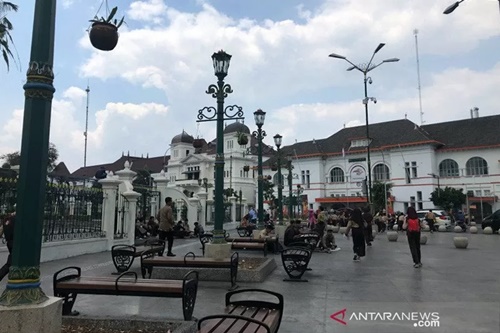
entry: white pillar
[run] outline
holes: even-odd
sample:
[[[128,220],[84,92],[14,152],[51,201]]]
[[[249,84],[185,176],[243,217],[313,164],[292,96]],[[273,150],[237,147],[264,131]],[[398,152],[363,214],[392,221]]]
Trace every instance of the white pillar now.
[[[181,221],[182,213],[182,208],[184,204],[184,201],[181,199],[177,199],[176,202],[176,214],[175,223],[177,223],[180,219]]]
[[[134,191],[127,191],[122,193],[128,203],[128,209],[125,214],[124,230],[123,231],[127,236],[128,244],[133,246],[134,242],[135,224],[136,219],[137,207],[137,201],[141,194]]]
[[[229,197],[229,199],[231,205],[231,220],[232,222],[236,222],[236,206],[237,198],[233,196]]]
[[[214,202],[215,201],[211,199],[207,199],[206,204],[207,202],[207,219],[206,223],[209,222],[213,223],[212,218],[212,211]]]
[[[105,235],[108,241],[108,250],[111,249],[114,238],[114,227],[116,208],[116,197],[118,189],[118,185],[122,182],[118,179],[114,178],[107,178],[98,181],[102,186],[103,194],[102,217],[102,224],[101,229]]]
[[[246,215],[247,213],[248,215],[248,209],[247,200],[244,196],[242,199],[242,217]]]
[[[88,202],[87,203],[87,216],[91,216],[92,206],[92,202],[90,201]]]
[[[205,218],[205,213],[207,209],[207,199],[208,195],[207,192],[200,192],[197,194],[201,204],[202,209],[199,221],[198,222],[205,228],[207,220],[206,222]]]
[[[69,206],[69,215],[72,216],[76,214],[74,214],[75,206],[75,197],[71,197],[70,199]]]
[[[189,202],[187,216],[189,223],[190,227],[190,231],[194,229],[194,222],[195,222],[199,220],[198,216],[199,214],[198,209],[200,201],[198,197],[194,197],[188,199]]]
[[[167,196],[167,190],[169,181],[166,177],[164,170],[160,171],[160,175],[154,178],[154,181],[156,185],[157,190],[160,192],[161,202],[157,203],[158,210],[162,207],[164,206],[165,199]]]

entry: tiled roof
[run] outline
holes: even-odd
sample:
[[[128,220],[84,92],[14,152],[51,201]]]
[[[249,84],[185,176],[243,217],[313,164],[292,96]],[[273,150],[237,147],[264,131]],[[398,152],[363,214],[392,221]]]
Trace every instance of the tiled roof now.
[[[123,169],[124,165],[127,160],[132,163],[131,169],[134,171],[143,170],[145,169],[153,173],[157,173],[161,171],[163,167],[164,160],[164,156],[153,157],[149,158],[130,156],[122,156],[117,160],[113,163],[107,164],[96,165],[85,167],[80,168],[71,174],[72,177],[92,178],[98,170],[103,166],[107,171],[111,171],[115,172]],[[164,161],[168,164],[170,156],[166,156]]]
[[[71,173],[69,171],[64,162],[61,162],[56,165],[56,166],[49,174],[49,176],[58,177],[66,177],[70,176]]]
[[[483,147],[500,146],[500,136],[498,132],[500,128],[500,115],[489,116],[459,120],[435,124],[423,125],[422,128],[431,136],[444,144],[439,150],[470,149],[475,149]]]

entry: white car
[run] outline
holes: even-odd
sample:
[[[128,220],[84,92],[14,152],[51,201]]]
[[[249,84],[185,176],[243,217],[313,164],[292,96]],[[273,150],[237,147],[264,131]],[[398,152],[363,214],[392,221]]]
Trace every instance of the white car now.
[[[437,231],[439,227],[439,226],[443,225],[445,226],[447,230],[452,228],[451,219],[449,215],[443,210],[432,210],[436,218],[434,225],[434,230]],[[428,210],[418,210],[417,213],[418,217],[424,221],[425,223],[425,215],[427,214]]]

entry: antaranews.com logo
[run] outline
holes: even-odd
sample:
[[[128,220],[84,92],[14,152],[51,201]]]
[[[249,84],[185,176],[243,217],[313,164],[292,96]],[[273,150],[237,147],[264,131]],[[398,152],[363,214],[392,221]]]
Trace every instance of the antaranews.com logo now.
[[[412,322],[414,327],[430,328],[431,327],[440,327],[440,317],[438,312],[390,312],[386,311],[382,312],[354,312],[348,313],[347,309],[343,309],[334,313],[330,317],[331,319],[343,325],[348,325],[348,322],[363,321],[391,322],[396,321],[407,321]]]

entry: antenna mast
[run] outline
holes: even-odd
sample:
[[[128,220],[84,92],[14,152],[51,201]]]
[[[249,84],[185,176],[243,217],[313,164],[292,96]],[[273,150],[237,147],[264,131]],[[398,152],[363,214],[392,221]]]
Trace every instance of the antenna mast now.
[[[414,29],[415,40],[416,56],[417,71],[418,83],[419,100],[420,120],[421,126],[424,122],[423,117],[424,114],[422,106],[421,84],[420,73],[419,51],[418,48],[418,29]]]
[[[87,147],[88,137],[87,139],[88,133],[88,125],[89,105],[89,91],[90,93],[89,85],[87,85],[86,92],[87,96],[86,105],[86,113],[85,130],[84,135],[85,139],[84,152],[84,167],[86,167],[87,155]]]

